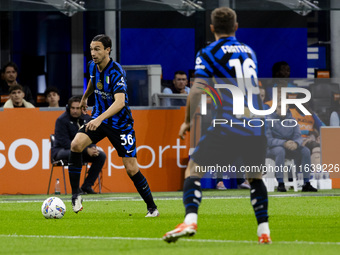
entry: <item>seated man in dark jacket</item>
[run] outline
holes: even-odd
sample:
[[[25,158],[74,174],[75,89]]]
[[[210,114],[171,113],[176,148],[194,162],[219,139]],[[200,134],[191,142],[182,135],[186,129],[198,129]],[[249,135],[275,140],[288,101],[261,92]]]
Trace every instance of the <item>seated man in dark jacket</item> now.
[[[268,116],[268,123],[266,131],[268,149],[267,150],[267,157],[274,159],[276,165],[280,171],[275,171],[275,175],[279,185],[276,191],[282,192],[286,192],[283,180],[284,166],[286,157],[294,159],[295,166],[297,172],[302,170],[303,174],[304,182],[302,189],[303,192],[316,192],[317,190],[309,183],[310,176],[311,158],[309,148],[302,146],[302,140],[300,128],[296,120],[292,116],[290,110],[286,106],[286,115],[281,115],[281,100],[278,100],[277,109],[274,113]],[[291,167],[287,167],[288,170]]]
[[[55,146],[51,148],[52,152],[52,156],[55,160],[64,159],[68,160],[70,153],[70,146],[73,139],[77,133],[78,129],[83,125],[90,121],[91,117],[87,114],[83,114],[80,105],[81,97],[71,97],[68,102],[68,104],[66,107],[66,111],[56,120],[55,129]],[[97,194],[92,188],[96,179],[101,171],[106,159],[105,153],[101,150],[97,148],[95,144],[91,144],[82,152],[83,161],[92,163],[87,177],[80,189],[85,193],[90,194]]]

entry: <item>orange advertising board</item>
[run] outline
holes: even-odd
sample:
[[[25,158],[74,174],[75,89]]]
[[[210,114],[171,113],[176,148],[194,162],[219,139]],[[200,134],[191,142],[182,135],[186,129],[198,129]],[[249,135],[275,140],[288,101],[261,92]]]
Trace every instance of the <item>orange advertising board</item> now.
[[[55,121],[64,111],[46,111],[37,108],[33,109],[5,109],[0,112],[0,194],[46,194],[50,173],[50,143],[49,138],[54,132]],[[152,191],[176,191],[182,189],[184,170],[188,161],[189,140],[183,141],[178,138],[179,127],[184,119],[185,108],[177,109],[131,110],[135,121],[134,127],[136,132],[137,148],[137,158],[140,169],[147,179]],[[102,172],[102,192],[136,192],[134,185],[126,173],[121,161],[111,143],[106,138],[97,144],[108,156]],[[53,191],[56,178],[61,180],[61,191],[64,192],[61,167],[56,167],[54,171],[50,190]],[[68,174],[66,169],[67,192],[71,193]]]
[[[340,188],[340,144],[339,140],[340,134],[340,127],[321,127],[321,139],[322,165],[324,170],[330,171],[330,177],[332,180],[332,188]]]

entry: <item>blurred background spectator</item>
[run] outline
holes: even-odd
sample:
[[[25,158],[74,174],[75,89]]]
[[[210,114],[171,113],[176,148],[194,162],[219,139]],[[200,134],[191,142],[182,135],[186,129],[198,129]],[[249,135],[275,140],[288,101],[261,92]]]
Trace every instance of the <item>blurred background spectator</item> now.
[[[50,86],[45,90],[44,94],[46,102],[48,105],[48,107],[59,107],[60,96],[59,91],[56,87]]]
[[[6,95],[10,94],[9,90],[11,89],[9,88],[20,83],[17,82],[18,73],[18,69],[17,65],[13,62],[9,62],[3,66],[2,71],[2,75],[4,82],[0,84],[0,95]],[[20,85],[22,86],[25,97],[24,99],[34,105],[35,103],[32,93],[29,87],[24,85]]]

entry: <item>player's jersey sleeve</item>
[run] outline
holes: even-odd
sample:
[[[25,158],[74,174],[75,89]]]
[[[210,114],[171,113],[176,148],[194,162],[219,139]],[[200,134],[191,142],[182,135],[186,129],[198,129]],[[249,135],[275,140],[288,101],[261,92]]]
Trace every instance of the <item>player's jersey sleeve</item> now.
[[[110,76],[111,84],[113,85],[112,88],[112,95],[116,94],[117,93],[127,93],[127,87],[126,74],[124,70],[120,68],[121,69],[116,69]]]
[[[212,71],[213,73],[213,71],[209,64],[209,60],[206,54],[205,53],[204,48],[197,53],[195,63],[195,77],[208,78],[213,76]]]
[[[94,82],[96,81],[95,78],[96,72],[95,68],[95,64],[92,59],[91,61],[89,61],[87,66],[88,66],[89,73],[90,79],[93,85],[97,84]]]

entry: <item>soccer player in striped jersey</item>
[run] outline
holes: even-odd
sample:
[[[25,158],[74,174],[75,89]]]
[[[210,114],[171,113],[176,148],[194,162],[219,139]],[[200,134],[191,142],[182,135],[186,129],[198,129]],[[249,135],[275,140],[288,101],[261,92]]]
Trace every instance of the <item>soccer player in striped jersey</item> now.
[[[192,155],[185,173],[185,178],[183,190],[183,201],[185,208],[185,217],[184,222],[180,224],[173,230],[166,233],[162,238],[167,242],[175,242],[181,237],[194,235],[197,230],[198,209],[202,199],[201,180],[206,171],[200,171],[201,166],[225,166],[232,165],[237,159],[241,158],[245,166],[259,166],[264,165],[266,152],[266,141],[264,125],[254,124],[248,124],[252,119],[250,104],[257,110],[263,110],[257,78],[257,62],[255,54],[251,48],[235,39],[235,33],[238,27],[236,14],[231,8],[221,7],[214,10],[211,15],[212,24],[209,26],[216,40],[197,54],[195,70],[195,79],[187,101],[185,121],[180,127],[179,136],[183,139],[186,132],[190,130],[190,124],[199,104],[204,108],[202,93],[206,91],[211,95],[217,96],[220,100],[216,100],[216,104],[213,113],[214,119],[223,120],[223,125],[212,125],[201,138]],[[252,204],[258,224],[257,234],[259,243],[271,243],[268,221],[268,200],[267,191],[262,179],[262,172],[255,170],[246,174],[247,178],[251,185],[250,194]],[[244,113],[239,116],[233,113],[233,107],[240,107],[244,109]],[[229,89],[221,87],[217,89],[216,85],[229,84]],[[239,100],[235,100],[237,95]],[[209,88],[210,92],[205,89]]]
[[[72,191],[72,205],[73,211],[77,213],[82,210],[82,199],[79,193],[79,181],[82,165],[81,152],[90,144],[94,144],[107,137],[115,148],[119,156],[121,157],[127,173],[133,182],[137,190],[147,205],[147,213],[146,217],[158,217],[159,213],[153,199],[150,188],[146,179],[138,168],[136,156],[136,145],[135,132],[133,128],[134,121],[132,117],[128,102],[126,75],[120,64],[114,61],[109,57],[112,45],[111,39],[105,35],[97,35],[93,39],[90,45],[92,60],[89,64],[90,79],[88,83],[87,89],[82,97],[80,105],[86,109],[88,97],[93,93],[95,94],[95,105],[92,112],[92,120],[80,128],[77,134],[71,144],[71,153],[69,161],[69,174]]]

